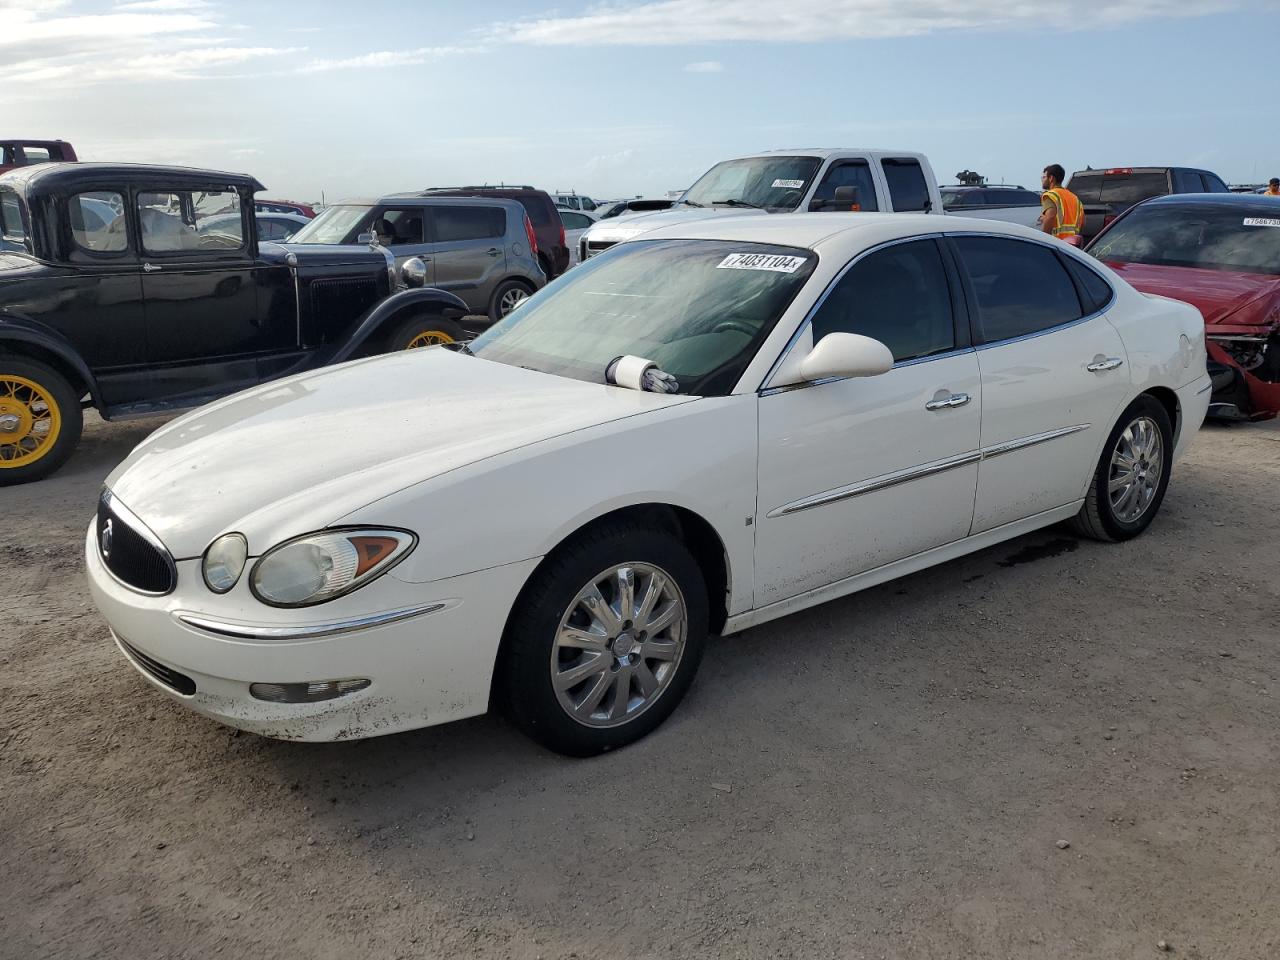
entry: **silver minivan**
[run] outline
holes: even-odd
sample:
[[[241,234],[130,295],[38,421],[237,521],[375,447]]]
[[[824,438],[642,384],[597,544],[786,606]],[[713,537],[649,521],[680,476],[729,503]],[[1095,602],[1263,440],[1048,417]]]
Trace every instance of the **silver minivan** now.
[[[504,199],[429,197],[393,195],[375,200],[346,200],[328,207],[287,241],[291,244],[357,244],[363,235],[371,234],[394,255],[398,265],[415,256],[427,267],[426,285],[446,290],[464,300],[474,315],[486,315],[492,323],[507,315],[516,305],[547,282],[538,261],[535,232],[521,203]]]

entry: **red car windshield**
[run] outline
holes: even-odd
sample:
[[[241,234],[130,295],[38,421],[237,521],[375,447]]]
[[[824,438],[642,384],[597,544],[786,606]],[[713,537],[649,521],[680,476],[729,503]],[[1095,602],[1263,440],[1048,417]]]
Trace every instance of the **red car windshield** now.
[[[1200,203],[1152,203],[1133,210],[1100,236],[1087,252],[1104,261],[1280,275],[1280,205],[1279,201],[1274,212],[1259,208],[1256,204],[1243,205]]]

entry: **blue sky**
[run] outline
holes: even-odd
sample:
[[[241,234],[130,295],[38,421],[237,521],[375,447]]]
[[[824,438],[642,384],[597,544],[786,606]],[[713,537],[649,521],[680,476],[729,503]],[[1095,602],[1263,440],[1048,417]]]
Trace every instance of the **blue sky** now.
[[[504,180],[607,196],[657,194],[686,186],[716,160],[756,150],[808,146],[883,146],[926,151],[944,183],[964,167],[994,179],[1033,185],[1046,162],[1067,167],[1173,163],[1208,167],[1233,182],[1280,176],[1280,106],[1276,102],[1280,4],[1274,0],[1098,0],[1056,4],[991,0],[735,0],[654,0],[559,4],[293,0],[0,0],[0,136],[63,137],[86,159],[147,161],[227,168],[254,173],[277,197],[334,199],[435,185]]]

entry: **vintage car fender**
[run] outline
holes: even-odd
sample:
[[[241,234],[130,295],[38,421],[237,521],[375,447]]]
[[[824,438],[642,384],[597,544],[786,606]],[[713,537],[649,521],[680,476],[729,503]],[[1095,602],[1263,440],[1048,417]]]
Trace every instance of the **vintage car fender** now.
[[[373,307],[359,323],[355,331],[346,343],[338,349],[328,363],[338,363],[352,358],[366,341],[391,323],[398,321],[410,313],[419,312],[440,313],[450,319],[456,319],[470,312],[465,302],[453,294],[436,288],[418,288],[401,291],[388,297]]]
[[[0,309],[0,352],[12,352],[31,356],[33,360],[42,361],[41,353],[49,354],[76,374],[87,389],[95,406],[100,406],[100,396],[97,382],[89,367],[70,342],[62,335],[47,325],[22,315]],[[30,351],[24,351],[20,345],[28,345],[38,349],[33,356]]]

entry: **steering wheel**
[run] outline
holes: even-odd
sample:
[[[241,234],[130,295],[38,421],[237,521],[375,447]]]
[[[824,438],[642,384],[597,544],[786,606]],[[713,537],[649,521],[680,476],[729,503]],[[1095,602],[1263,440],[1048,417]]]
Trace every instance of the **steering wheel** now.
[[[730,332],[739,332],[744,334],[749,337],[753,337],[757,333],[757,329],[745,321],[734,319],[718,321],[712,329],[711,333]]]

